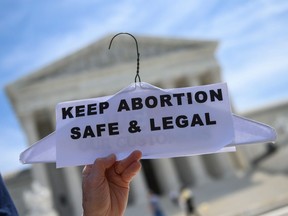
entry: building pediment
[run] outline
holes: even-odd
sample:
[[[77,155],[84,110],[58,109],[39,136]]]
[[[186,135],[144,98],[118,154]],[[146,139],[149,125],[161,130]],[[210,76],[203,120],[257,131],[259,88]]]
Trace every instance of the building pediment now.
[[[121,35],[114,39],[111,49],[108,51],[108,47],[113,35],[109,35],[83,48],[78,51],[63,58],[17,81],[17,85],[23,87],[34,83],[66,76],[70,76],[74,74],[85,73],[108,67],[115,66],[115,65],[135,61],[136,65],[136,50],[135,41],[129,35]],[[178,52],[182,50],[192,49],[196,52],[201,50],[209,48],[213,54],[217,45],[217,41],[206,41],[182,39],[153,37],[136,36],[138,42],[140,55],[140,64],[142,59],[148,59],[157,56],[165,55],[174,52]]]
[[[103,95],[112,94],[118,91],[133,80],[137,55],[135,41],[127,35],[122,35],[114,39],[111,49],[108,50],[109,44],[113,35],[109,35],[84,48],[61,59],[27,76],[22,78],[7,86],[6,91],[13,105],[17,110],[21,114],[46,107],[54,107],[57,102]],[[217,45],[217,41],[202,41],[183,39],[163,38],[136,36],[138,42],[140,55],[140,71],[142,80],[150,83],[165,82],[170,82],[167,80],[176,80],[194,76],[200,73],[204,74],[207,72],[218,71],[219,68],[214,55]]]

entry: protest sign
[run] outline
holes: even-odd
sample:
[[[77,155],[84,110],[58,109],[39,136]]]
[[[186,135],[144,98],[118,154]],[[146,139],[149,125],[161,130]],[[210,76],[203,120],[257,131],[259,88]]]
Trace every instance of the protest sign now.
[[[167,89],[161,89],[144,82],[138,82],[127,87],[115,95],[83,100],[64,102],[57,105],[56,110],[56,117],[57,123],[55,133],[40,142],[35,146],[22,153],[21,160],[26,163],[43,162],[56,162],[57,167],[91,164],[98,157],[106,156],[112,153],[116,154],[117,159],[122,159],[136,149],[141,150],[144,158],[165,158],[231,151],[236,150],[233,146],[240,144],[275,140],[276,136],[274,130],[268,126],[235,116],[231,113],[228,91],[225,83],[183,88]],[[257,134],[253,135],[245,129],[247,125],[257,129]]]

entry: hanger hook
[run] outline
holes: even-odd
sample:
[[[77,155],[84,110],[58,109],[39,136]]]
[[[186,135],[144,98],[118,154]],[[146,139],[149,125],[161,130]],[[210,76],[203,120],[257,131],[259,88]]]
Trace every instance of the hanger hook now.
[[[140,54],[138,48],[138,43],[136,39],[132,34],[124,32],[125,33],[119,33],[113,36],[113,37],[110,42],[109,46],[109,50],[110,50],[113,40],[113,39],[119,35],[124,34],[126,34],[134,38],[136,44],[137,58],[137,67],[135,79],[135,84],[137,81],[137,77],[138,79],[138,81],[141,82],[141,79],[139,73],[139,64]]]

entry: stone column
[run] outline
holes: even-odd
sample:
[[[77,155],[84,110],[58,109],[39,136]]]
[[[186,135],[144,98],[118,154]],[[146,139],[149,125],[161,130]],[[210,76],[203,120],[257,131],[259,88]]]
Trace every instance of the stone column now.
[[[157,178],[161,184],[161,188],[162,190],[165,194],[169,194],[170,191],[179,190],[180,185],[180,181],[178,177],[178,175],[172,160],[167,158],[163,159],[156,159],[152,161],[154,168],[155,166],[156,174]]]
[[[202,160],[201,156],[192,156],[190,157],[180,158],[176,158],[174,162],[176,163],[180,163],[178,166],[178,171],[179,173],[182,177],[182,183],[184,184],[188,184],[196,186],[206,184],[211,181],[211,179]],[[197,76],[194,75],[186,79],[187,85],[192,87],[201,85],[201,74]]]
[[[224,177],[235,176],[236,174],[236,168],[235,168],[230,156],[228,155],[231,153],[219,153],[214,155],[219,161],[220,168],[224,169],[223,170],[223,173]]]
[[[29,145],[31,145],[40,139],[37,128],[36,124],[36,120],[33,114],[31,113],[28,114],[24,116],[21,116],[21,120],[29,142]],[[42,186],[49,187],[49,183],[47,174],[46,169],[44,164],[34,164],[32,167],[32,172],[33,180],[35,180],[39,182]]]
[[[49,116],[51,117],[50,121],[51,119],[51,123],[53,126],[54,130],[56,130],[56,114],[54,106],[53,108],[51,108],[48,110],[49,114]]]
[[[190,156],[192,157],[187,157],[187,159],[189,163],[191,172],[193,173],[194,179],[194,186],[197,186],[204,185],[212,181],[210,176],[209,175],[207,171],[204,162],[203,164],[202,156]]]
[[[181,186],[188,186],[186,185],[194,186],[198,186],[209,183],[211,179],[208,173],[207,173],[205,165],[203,163],[201,156],[192,156],[190,157],[182,157],[173,159],[175,164],[177,168],[178,173],[181,180]]]
[[[250,165],[249,164],[249,160],[247,160],[247,156],[245,154],[242,149],[238,148],[236,152],[233,153],[229,153],[229,155],[234,164],[234,166],[237,170],[238,171],[242,172],[248,169]]]
[[[203,157],[207,168],[210,174],[215,178],[220,178],[232,176],[236,174],[233,164],[227,153],[217,153],[219,154],[214,154],[204,155]]]
[[[72,204],[73,209],[74,211],[73,212],[75,216],[80,215],[82,215],[82,189],[81,184],[82,186],[82,181],[78,167],[67,167],[63,169],[65,175],[64,175],[67,186],[68,192],[69,198],[70,196],[70,201]]]
[[[143,170],[141,170],[134,178],[131,183],[131,190],[132,200],[133,204],[139,204],[147,202],[148,193],[148,189],[147,185],[145,181],[144,174]]]
[[[66,167],[62,169],[58,169],[50,166],[50,167],[46,169],[50,169],[50,181],[52,181],[51,186],[53,188],[55,195],[58,200],[55,202],[59,205],[58,210],[63,214],[71,215],[76,216],[82,214],[82,186],[81,188],[82,181],[78,167]],[[48,117],[46,121],[50,123],[50,128],[51,132],[55,129],[56,125],[56,121],[55,110],[51,108],[46,110]],[[61,197],[59,200],[59,196]]]

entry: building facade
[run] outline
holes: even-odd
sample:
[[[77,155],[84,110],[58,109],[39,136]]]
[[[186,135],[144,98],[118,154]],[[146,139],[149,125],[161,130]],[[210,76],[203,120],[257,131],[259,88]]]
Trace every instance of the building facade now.
[[[108,50],[109,43],[113,35],[100,40],[21,79],[16,81],[7,87],[7,92],[30,143],[32,144],[55,130],[55,107],[57,103],[65,101],[96,97],[114,94],[134,81],[136,66],[136,49],[134,41],[130,37],[123,35],[116,38],[111,49]],[[173,88],[200,85],[221,82],[221,74],[219,65],[215,57],[217,41],[201,41],[182,39],[177,39],[146,37],[139,36],[137,39],[139,44],[140,60],[140,72],[141,80],[162,88]],[[142,170],[133,181],[129,198],[129,209],[147,202],[147,194],[152,191],[162,196],[166,196],[173,190],[177,190],[183,185],[188,185],[192,187],[197,187],[218,179],[233,175],[247,167],[245,152],[240,150],[235,153],[227,153],[199,156],[167,159],[147,160],[142,160]],[[72,167],[56,169],[54,164],[35,164],[32,168],[32,178],[51,190],[54,207],[59,215],[81,215],[82,210],[81,201],[82,194],[81,187],[81,173],[82,167]]]
[[[278,167],[282,167],[282,171],[285,173],[288,173],[288,168],[286,168],[286,163],[283,164],[282,158],[287,158],[287,150],[283,149],[287,149],[288,139],[288,123],[287,125],[288,117],[288,100],[283,100],[270,104],[247,111],[241,115],[246,117],[263,123],[272,126],[276,131],[277,135],[277,139],[273,146],[278,149],[278,154],[274,154],[277,152],[271,152],[270,156],[268,152],[272,150],[269,147],[271,143],[267,143],[263,145],[257,145],[242,146],[241,148],[244,153],[249,164],[253,163],[254,160],[268,154],[266,158],[269,159],[266,163],[272,163],[269,165],[264,163],[262,168],[264,168],[268,171],[273,173],[279,171]],[[276,166],[276,159],[278,163],[282,163]]]

